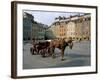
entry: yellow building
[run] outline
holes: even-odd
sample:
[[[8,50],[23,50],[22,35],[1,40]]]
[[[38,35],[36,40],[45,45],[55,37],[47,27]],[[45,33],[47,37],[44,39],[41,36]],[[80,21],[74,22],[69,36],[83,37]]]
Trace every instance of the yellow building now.
[[[70,38],[75,39],[76,35],[75,34],[75,23],[73,21],[69,21],[67,24],[67,32],[66,30],[67,35],[66,33],[67,38],[72,37]]]

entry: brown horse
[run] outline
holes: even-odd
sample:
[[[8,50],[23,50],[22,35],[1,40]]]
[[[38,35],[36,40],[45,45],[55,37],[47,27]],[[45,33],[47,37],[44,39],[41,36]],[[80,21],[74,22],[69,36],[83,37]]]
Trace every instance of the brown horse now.
[[[53,57],[55,57],[54,52],[55,48],[59,48],[61,51],[61,58],[62,56],[61,60],[64,60],[64,51],[67,46],[69,46],[70,49],[72,49],[73,45],[72,39],[70,37],[69,39],[66,43],[65,39],[61,39],[57,40],[58,39],[52,40],[51,41],[50,45],[52,56]]]

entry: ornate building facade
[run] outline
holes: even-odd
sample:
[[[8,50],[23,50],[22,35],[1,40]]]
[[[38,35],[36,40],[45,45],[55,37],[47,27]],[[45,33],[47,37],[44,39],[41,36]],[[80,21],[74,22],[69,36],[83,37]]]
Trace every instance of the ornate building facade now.
[[[58,16],[60,17],[56,18],[55,17],[55,22],[53,23],[49,29],[52,31],[55,36],[55,38],[64,38],[68,39],[70,37],[74,40],[80,40],[78,41],[83,40],[90,40],[91,34],[90,36],[90,31],[91,27],[90,29],[91,25],[90,26],[91,22],[91,15],[89,14],[86,14],[82,15],[76,15],[68,17],[68,18]]]

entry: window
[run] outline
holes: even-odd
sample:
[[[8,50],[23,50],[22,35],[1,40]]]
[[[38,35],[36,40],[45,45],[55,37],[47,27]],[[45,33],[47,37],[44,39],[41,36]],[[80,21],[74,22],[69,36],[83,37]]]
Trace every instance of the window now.
[[[65,26],[60,26],[60,28],[63,28]]]

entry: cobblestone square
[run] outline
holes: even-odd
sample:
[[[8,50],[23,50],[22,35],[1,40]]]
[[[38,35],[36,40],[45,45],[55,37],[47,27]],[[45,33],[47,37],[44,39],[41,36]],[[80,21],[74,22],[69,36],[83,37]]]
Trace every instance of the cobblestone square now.
[[[44,58],[40,56],[42,55],[32,55],[30,52],[30,47],[33,45],[29,43],[25,43],[23,47],[23,69],[29,69],[44,68],[50,68],[65,67],[73,67],[86,66],[90,66],[91,64],[91,53],[90,48],[91,50],[90,43],[91,45],[90,41],[82,41],[80,42],[74,42],[74,44],[73,49],[69,49],[69,47],[66,47],[64,54],[64,56],[65,60],[63,61],[61,61],[61,57],[60,52],[61,52],[60,50],[56,48],[54,52],[55,52],[56,58],[54,59],[51,57],[46,57]]]

